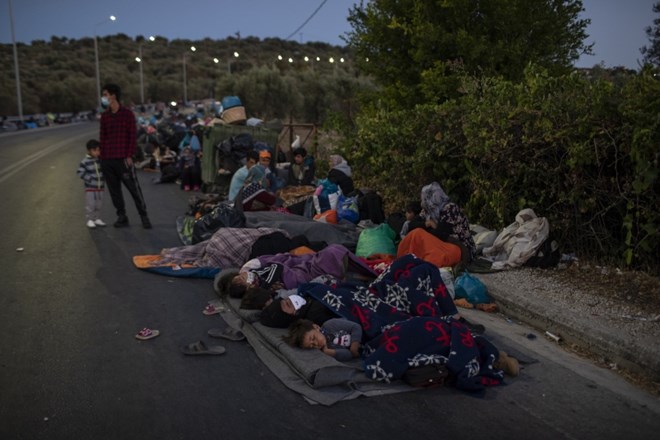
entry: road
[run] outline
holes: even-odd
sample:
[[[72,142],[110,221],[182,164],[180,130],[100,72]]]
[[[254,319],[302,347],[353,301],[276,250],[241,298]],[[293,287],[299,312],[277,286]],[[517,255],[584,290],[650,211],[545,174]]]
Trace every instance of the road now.
[[[466,311],[468,318],[486,325],[487,334],[496,344],[521,353],[534,362],[525,365],[520,375],[503,386],[488,389],[483,398],[444,388],[344,401],[330,407],[311,405],[278,381],[245,342],[226,342],[227,354],[216,357],[185,357],[178,347],[199,339],[209,342],[205,332],[221,318],[200,313],[208,301],[216,298],[210,280],[169,278],[140,271],[132,265],[132,255],[156,254],[164,247],[180,246],[174,219],[185,212],[188,195],[174,185],[154,185],[150,181],[154,174],[139,172],[154,229],[144,231],[130,196],[126,198],[131,227],[89,230],[85,226],[82,183],[75,173],[87,140],[98,136],[97,122],[0,135],[0,276],[0,439],[285,439],[454,438],[489,439],[651,439],[660,431],[660,405],[657,399],[631,386],[616,375],[568,353],[540,335],[535,339],[525,337],[533,330],[495,315]],[[145,325],[162,331],[160,337],[142,343],[132,336]],[[107,192],[102,218],[111,225],[116,217]]]

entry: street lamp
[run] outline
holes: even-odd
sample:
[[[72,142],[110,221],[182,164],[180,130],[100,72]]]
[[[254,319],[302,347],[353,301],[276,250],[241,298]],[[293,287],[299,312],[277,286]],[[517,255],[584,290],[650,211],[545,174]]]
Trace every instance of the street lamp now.
[[[142,42],[140,42],[139,47],[139,52],[138,57],[135,58],[136,62],[140,63],[139,64],[140,84],[140,88],[141,104],[144,104],[144,91],[143,72],[143,68],[142,61],[143,63],[142,50]],[[150,36],[148,40],[152,42],[156,40],[154,36]]]
[[[183,63],[183,94],[184,94],[183,98],[183,102],[184,108],[187,104],[187,87],[186,56],[186,52],[184,52],[183,55],[182,59]],[[196,47],[191,45],[190,49],[193,53],[194,52],[196,51]]]
[[[228,73],[231,74],[231,59],[232,58],[228,57],[227,68],[228,66]],[[235,51],[233,54],[233,55],[235,58],[239,58],[240,54],[239,53]]]
[[[116,17],[112,14],[108,19],[96,24],[94,28],[94,39],[95,61],[96,74],[97,94],[97,108],[101,107],[101,94],[100,77],[99,60],[98,51],[97,32],[97,28],[102,25],[109,21],[115,21]]]

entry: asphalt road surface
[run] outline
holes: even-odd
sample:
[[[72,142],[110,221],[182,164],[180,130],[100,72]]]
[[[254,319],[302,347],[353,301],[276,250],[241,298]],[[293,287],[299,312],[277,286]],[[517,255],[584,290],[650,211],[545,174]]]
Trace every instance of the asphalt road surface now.
[[[469,319],[486,324],[487,334],[497,344],[517,350],[533,361],[516,377],[478,397],[448,387],[345,401],[330,407],[309,404],[272,375],[246,342],[224,342],[227,354],[215,357],[186,357],[179,352],[179,346],[198,340],[214,343],[205,332],[220,323],[220,317],[201,314],[206,302],[216,298],[210,280],[171,278],[140,271],[131,264],[133,255],[155,254],[165,247],[180,246],[174,219],[185,212],[188,195],[174,185],[152,185],[154,174],[139,172],[154,229],[143,230],[132,200],[125,191],[131,227],[89,230],[85,225],[82,183],[75,173],[88,139],[98,137],[98,123],[89,123],[0,135],[0,439],[343,439],[393,439],[452,438],[491,439],[651,439],[660,431],[660,406],[657,399],[631,386],[616,375],[563,351],[546,338],[527,339],[531,329],[481,312],[466,313]],[[160,329],[162,335],[144,343],[132,336],[144,326]],[[102,217],[110,226],[116,217],[107,191]]]

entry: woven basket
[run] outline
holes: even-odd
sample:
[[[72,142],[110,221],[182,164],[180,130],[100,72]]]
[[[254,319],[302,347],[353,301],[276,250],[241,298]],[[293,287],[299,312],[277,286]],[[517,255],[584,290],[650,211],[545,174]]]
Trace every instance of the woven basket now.
[[[223,111],[222,116],[223,121],[229,124],[241,124],[246,122],[246,115],[244,106],[237,106]]]

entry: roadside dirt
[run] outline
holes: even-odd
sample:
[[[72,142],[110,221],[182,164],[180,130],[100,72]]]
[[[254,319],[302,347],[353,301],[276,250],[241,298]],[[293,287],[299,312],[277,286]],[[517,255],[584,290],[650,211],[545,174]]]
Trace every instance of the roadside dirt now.
[[[589,295],[590,300],[589,307],[601,314],[611,314],[624,321],[643,323],[654,328],[660,325],[660,278],[651,276],[643,272],[635,271],[623,271],[617,268],[601,266],[592,263],[575,261],[568,265],[561,265],[556,269],[534,271],[552,284],[564,285],[569,290]],[[566,349],[589,359],[602,367],[614,370],[627,380],[656,396],[660,396],[660,383],[654,382],[648,378],[622,369],[608,360],[592,354],[574,345],[564,345]]]

